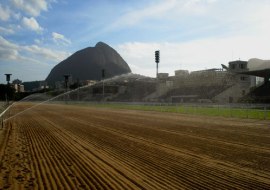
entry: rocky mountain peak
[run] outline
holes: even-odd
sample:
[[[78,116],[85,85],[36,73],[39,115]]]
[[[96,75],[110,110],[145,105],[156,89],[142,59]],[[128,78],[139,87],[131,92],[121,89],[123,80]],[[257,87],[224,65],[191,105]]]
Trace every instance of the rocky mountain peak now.
[[[53,68],[46,79],[49,85],[54,85],[55,82],[59,81],[63,81],[63,75],[67,74],[71,75],[73,80],[101,80],[101,69],[105,69],[106,74],[106,78],[112,77],[118,75],[130,73],[131,71],[128,65],[122,57],[110,46],[103,42],[98,42],[94,47],[90,47],[80,50],[73,54],[69,57],[58,64]]]

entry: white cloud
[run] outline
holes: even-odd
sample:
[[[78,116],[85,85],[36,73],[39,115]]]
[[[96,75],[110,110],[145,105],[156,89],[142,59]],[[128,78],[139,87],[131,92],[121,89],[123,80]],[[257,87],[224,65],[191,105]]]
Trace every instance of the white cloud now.
[[[18,46],[15,44],[10,42],[1,36],[0,37],[0,60],[16,60],[14,59],[18,58]]]
[[[0,6],[0,20],[5,21],[9,20],[11,12],[9,8],[7,7],[3,7],[1,3]]]
[[[50,63],[56,63],[63,60],[71,54],[68,53],[63,51],[59,51],[46,48],[37,46],[38,45],[32,45],[24,46],[16,44],[7,40],[1,36],[0,37],[0,60],[11,61],[11,60],[19,62],[22,60],[24,61],[27,60],[33,63],[45,64]]]
[[[0,34],[5,35],[7,35],[14,34],[14,30],[13,30],[9,28],[5,28],[0,26]]]
[[[116,47],[117,50],[131,67],[131,68],[134,73],[138,73],[149,76],[155,76],[155,72],[156,65],[154,59],[154,51],[160,49],[160,72],[167,72],[173,75],[175,70],[182,69],[190,71],[213,68],[220,68],[222,64],[226,64],[232,60],[248,60],[255,57],[263,59],[270,59],[269,51],[270,47],[270,37],[266,34],[259,36],[239,36],[224,38],[210,38],[180,43],[147,43],[133,42],[121,44]]]
[[[64,36],[64,35],[54,32],[52,32],[52,36],[53,40],[55,43],[60,44],[66,45],[71,44],[71,41]]]
[[[37,44],[41,44],[43,42],[39,39],[35,39],[34,42]]]
[[[17,49],[18,47],[19,46],[7,40],[1,36],[0,37],[0,43],[1,41],[0,45],[2,48],[13,49]]]
[[[117,27],[130,26],[134,25],[140,27],[146,19],[157,19],[162,24],[167,21],[165,26],[170,27],[174,30],[180,32],[171,32],[172,36],[167,39],[177,39],[172,42],[167,43],[162,39],[157,38],[154,43],[131,42],[123,43],[116,48],[130,66],[133,72],[155,77],[155,71],[154,50],[161,49],[161,55],[160,72],[167,72],[172,75],[174,71],[178,69],[197,70],[209,68],[220,68],[220,64],[227,64],[229,61],[238,59],[247,60],[254,57],[265,59],[270,59],[269,48],[270,50],[270,26],[269,22],[270,18],[270,5],[269,1],[231,1],[225,2],[214,0],[181,0],[177,1],[172,0],[168,1],[160,1],[160,4],[149,6],[142,10],[134,11],[124,15],[113,26]],[[165,5],[163,9],[157,9],[161,4]],[[149,14],[145,11],[149,9]],[[155,33],[153,28],[153,36]]]
[[[151,5],[145,8],[137,10],[132,10],[124,14],[114,22],[106,28],[106,30],[110,30],[112,29],[119,28],[127,26],[132,26],[137,24],[143,21],[143,20],[147,20],[151,18],[158,18],[162,17],[162,15],[172,9],[175,5],[177,1],[175,0],[167,0],[157,4]]]
[[[42,11],[47,11],[48,7],[48,4],[46,0],[11,0],[11,1],[16,8],[25,12],[25,14],[27,14],[33,16],[39,16]]]
[[[22,16],[20,13],[16,13],[14,11],[12,15],[14,19],[15,17],[16,20],[20,20]]]
[[[5,64],[0,64],[0,71],[11,73],[14,78],[18,78],[25,81],[34,80],[44,80],[46,76],[49,72],[52,66],[51,64],[55,64],[60,61],[61,61],[71,54],[63,51],[59,51],[46,48],[40,47],[33,45],[25,46],[19,45],[13,42],[11,42],[4,38],[0,36],[0,62]],[[0,81],[3,82],[4,78]]]
[[[36,45],[32,45],[28,46],[25,46],[21,47],[21,49],[26,51],[26,52],[31,54],[37,57],[42,57],[42,59],[51,60],[49,61],[59,62],[63,60],[69,56],[70,54],[66,52],[62,51],[57,51],[46,48],[42,48]]]
[[[22,25],[27,28],[34,31],[39,32],[40,32],[44,29],[41,27],[40,26],[38,22],[37,22],[35,18],[31,17],[32,18],[23,17],[22,21]]]
[[[155,28],[158,34],[161,28],[164,31],[169,31],[173,33],[171,37],[180,38],[190,37],[196,36],[197,38],[203,35],[213,36],[216,35],[226,35],[232,33],[238,33],[236,34],[251,32],[256,28],[262,25],[262,21],[265,25],[269,25],[270,15],[270,5],[269,0],[255,1],[245,1],[247,0],[239,1],[229,0],[225,2],[216,0],[167,0],[165,1],[152,1],[152,3],[145,5],[141,8],[131,9],[127,12],[125,12],[113,22],[104,29],[103,33],[109,32],[113,30],[125,29],[129,27],[139,28],[143,30],[151,28],[153,29],[153,34],[155,34]],[[177,33],[172,31],[177,31]]]
[[[215,0],[167,0],[165,1],[160,1],[158,2],[154,1],[149,5],[145,6],[144,8],[131,10],[124,14],[106,28],[106,30],[109,30],[117,28],[122,28],[124,27],[137,25],[147,20],[156,19],[158,20],[167,18],[182,20],[184,15],[189,15],[189,16],[193,15],[204,14],[207,12],[209,6],[215,3],[217,1]]]
[[[35,45],[20,45],[8,40],[1,36],[0,37],[0,71],[12,73],[14,77],[19,78],[26,81],[33,80],[44,80],[46,76],[49,72],[52,67],[52,65],[56,64],[61,61],[68,57],[70,53],[63,51],[56,50],[42,47]]]

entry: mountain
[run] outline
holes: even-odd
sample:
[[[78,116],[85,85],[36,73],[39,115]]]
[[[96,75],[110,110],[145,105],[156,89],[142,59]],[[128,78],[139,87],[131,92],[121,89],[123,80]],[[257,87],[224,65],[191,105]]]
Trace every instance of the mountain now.
[[[78,51],[72,55],[55,66],[51,71],[47,77],[46,80],[49,85],[54,85],[58,81],[63,81],[64,79],[63,75],[69,74],[73,80],[100,80],[102,77],[102,69],[105,69],[105,78],[107,78],[122,74],[130,73],[131,71],[128,65],[120,55],[112,48],[108,45],[102,42],[98,42],[94,47],[89,47]]]

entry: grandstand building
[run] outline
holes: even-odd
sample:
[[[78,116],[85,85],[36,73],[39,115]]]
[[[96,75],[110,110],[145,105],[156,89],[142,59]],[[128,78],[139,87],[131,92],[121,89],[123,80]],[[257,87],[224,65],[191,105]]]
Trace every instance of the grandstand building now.
[[[250,70],[247,62],[238,60],[236,61],[229,62],[228,66],[222,65],[222,69],[209,69],[190,72],[186,70],[176,70],[174,76],[171,76],[167,73],[159,73],[156,78],[152,78],[132,73],[120,75],[97,82],[88,88],[80,90],[80,99],[85,100],[92,100],[97,101],[101,100],[106,101],[117,101],[140,102],[144,101],[149,102],[161,102],[184,103],[218,103],[222,104],[227,103],[235,103],[239,102],[250,101],[251,90],[258,89],[256,85],[256,76],[249,74]],[[263,94],[265,99],[265,93],[261,93],[266,89],[270,89],[268,86],[264,86],[255,94]]]
[[[175,76],[159,79],[157,87],[156,96],[152,95],[151,99],[158,99],[162,101],[181,102],[205,102],[228,103],[232,103],[239,102],[243,96],[244,96],[249,92],[252,87],[256,85],[256,77],[251,76],[243,74],[238,74],[237,72],[247,71],[247,62],[243,61],[233,61],[229,62],[229,66],[222,69],[211,69],[189,72],[186,70],[179,70],[175,71]]]

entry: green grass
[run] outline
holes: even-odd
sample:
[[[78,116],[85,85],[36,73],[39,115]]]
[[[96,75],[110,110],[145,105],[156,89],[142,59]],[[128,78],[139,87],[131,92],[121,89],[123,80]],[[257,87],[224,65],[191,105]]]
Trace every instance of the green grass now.
[[[103,104],[89,104],[89,105],[97,107],[121,109],[139,110],[148,111],[166,112],[175,113],[189,114],[200,115],[212,116],[231,117],[240,118],[261,119],[270,119],[270,110],[256,109],[239,108],[221,107],[207,107],[193,106],[185,105],[175,106],[169,105],[171,106],[151,105],[142,105],[118,104],[110,104],[105,103]]]

